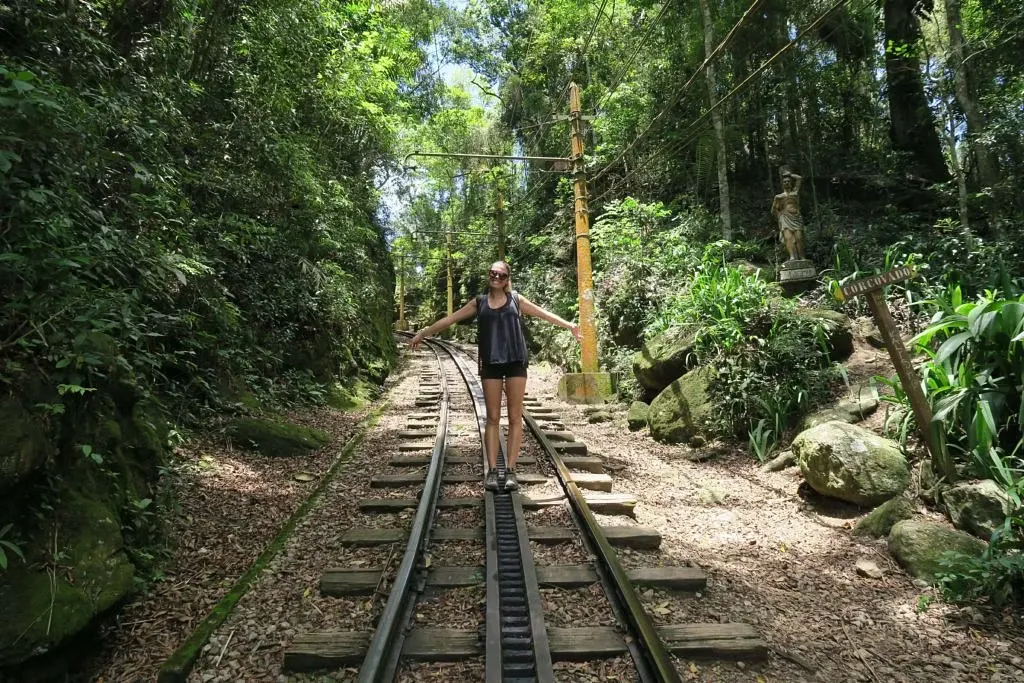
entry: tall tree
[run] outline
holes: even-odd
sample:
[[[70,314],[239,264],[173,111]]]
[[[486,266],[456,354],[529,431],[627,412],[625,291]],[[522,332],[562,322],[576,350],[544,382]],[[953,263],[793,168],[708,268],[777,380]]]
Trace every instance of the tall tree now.
[[[996,184],[999,172],[997,159],[992,155],[988,147],[980,138],[987,125],[986,117],[978,101],[976,84],[972,65],[965,58],[965,44],[961,13],[961,0],[945,0],[946,20],[949,42],[951,67],[957,101],[962,109],[966,120],[969,148],[976,162],[976,180],[981,187],[990,187]]]
[[[941,149],[932,111],[929,107],[922,76],[919,50],[921,30],[917,12],[931,12],[932,0],[884,0],[885,61],[889,100],[890,126],[890,137],[894,150],[908,153],[911,171],[927,180],[936,181],[948,180],[949,174]]]
[[[728,174],[728,162],[723,119],[721,109],[715,109],[712,113],[712,124],[715,136],[719,193],[719,205],[724,239],[732,240],[732,232]],[[715,48],[714,35],[714,25],[708,0],[700,0],[703,27],[705,59],[711,54]],[[717,100],[717,83],[715,65],[709,62],[705,71],[709,102],[709,106],[713,106]]]

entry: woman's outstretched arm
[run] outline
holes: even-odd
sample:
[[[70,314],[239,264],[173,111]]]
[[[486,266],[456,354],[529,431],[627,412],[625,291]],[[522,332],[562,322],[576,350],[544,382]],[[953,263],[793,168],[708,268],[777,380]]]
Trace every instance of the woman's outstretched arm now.
[[[421,343],[424,338],[437,334],[444,331],[453,324],[472,317],[476,312],[477,303],[475,298],[469,301],[461,308],[450,315],[443,318],[435,322],[417,333],[409,342],[409,346],[414,349]]]
[[[529,315],[540,318],[554,324],[565,328],[571,330],[577,341],[581,341],[582,337],[578,325],[567,321],[537,305],[533,303],[520,294],[519,296],[520,306],[523,313]]]

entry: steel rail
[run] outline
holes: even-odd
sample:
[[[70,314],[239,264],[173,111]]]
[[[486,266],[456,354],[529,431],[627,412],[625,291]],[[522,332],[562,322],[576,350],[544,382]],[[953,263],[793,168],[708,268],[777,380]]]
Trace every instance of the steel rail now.
[[[488,683],[506,680],[526,681],[534,680],[540,683],[553,683],[554,677],[550,649],[524,512],[518,495],[485,491],[487,574],[486,648],[485,679]],[[461,373],[473,400],[482,445],[485,475],[488,469],[485,444],[486,404],[481,383],[466,360],[467,354],[450,343],[435,341],[449,354]],[[505,480],[506,445],[499,435],[499,451],[497,465],[500,483]],[[517,607],[511,603],[525,601],[524,607]]]
[[[440,354],[432,343],[428,343],[437,360],[441,392],[439,421],[430,463],[404,555],[396,575],[388,600],[380,617],[359,672],[359,683],[386,683],[394,680],[410,618],[419,594],[425,585],[426,571],[422,559],[430,538],[430,532],[435,519],[436,507],[441,487],[447,437],[449,397],[444,368]]]
[[[662,640],[649,616],[644,608],[626,571],[589,507],[580,488],[572,479],[571,474],[558,453],[533,416],[524,409],[524,418],[534,436],[553,462],[559,481],[569,500],[578,526],[599,560],[598,572],[613,608],[626,624],[633,637],[626,640],[642,680],[663,683],[681,683],[681,679]]]

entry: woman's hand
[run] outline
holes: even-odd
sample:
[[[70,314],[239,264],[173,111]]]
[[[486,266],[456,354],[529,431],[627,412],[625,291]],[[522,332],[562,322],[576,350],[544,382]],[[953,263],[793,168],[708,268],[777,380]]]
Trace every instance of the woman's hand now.
[[[573,335],[578,343],[582,343],[582,334],[579,327],[580,326],[573,324],[570,329]]]
[[[415,349],[419,346],[423,339],[422,332],[418,332],[408,343],[409,349]]]

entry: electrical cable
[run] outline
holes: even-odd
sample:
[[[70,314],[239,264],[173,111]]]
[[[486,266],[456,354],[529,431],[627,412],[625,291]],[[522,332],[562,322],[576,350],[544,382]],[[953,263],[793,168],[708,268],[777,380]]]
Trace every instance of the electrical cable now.
[[[755,11],[763,4],[766,0],[754,0],[750,7],[746,10],[739,20],[713,51],[697,68],[681,89],[677,90],[658,114],[654,117],[643,131],[614,159],[599,171],[591,180],[595,181],[604,175],[611,167],[617,163],[643,139],[670,109],[674,107],[682,96],[692,85],[700,74],[730,43],[735,36],[739,28],[748,21]]]
[[[641,37],[628,60],[611,81],[612,84],[595,106],[595,111],[600,111],[601,106],[608,98],[612,96],[628,72],[634,60],[643,46],[660,22],[667,10],[674,0],[666,0],[663,4],[660,11],[653,21],[648,21],[648,26],[647,30]]]
[[[845,4],[848,0],[839,0],[775,53],[764,63],[739,84],[679,132],[684,133],[693,131],[693,134],[676,143],[668,150],[653,154],[645,160],[639,163],[618,181],[619,188],[630,177],[649,164],[655,158],[663,158],[684,149],[703,134],[703,130],[694,130],[702,121],[706,121],[710,114],[728,100],[747,89],[752,85],[754,78],[765,71],[780,57],[791,49],[809,33],[815,29],[829,16],[840,7]],[[593,201],[598,201],[614,191],[618,187],[612,186]],[[866,0],[857,10],[863,9],[868,6],[874,4],[875,0]],[[600,176],[594,176],[594,181]]]
[[[584,44],[581,54],[585,56],[588,51],[589,45],[595,33],[604,12],[605,7],[607,4],[608,0],[603,0],[588,36]]]

